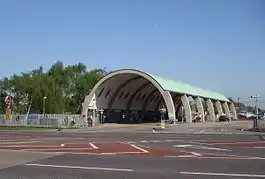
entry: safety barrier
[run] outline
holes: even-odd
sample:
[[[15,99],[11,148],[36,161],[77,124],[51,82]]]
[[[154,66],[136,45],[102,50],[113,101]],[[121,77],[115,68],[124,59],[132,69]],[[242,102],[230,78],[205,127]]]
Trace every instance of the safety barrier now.
[[[0,115],[0,126],[29,126],[48,127],[59,127],[64,128],[75,127],[79,128],[84,127],[88,127],[87,122],[84,121],[81,115],[77,114],[69,114],[71,115],[63,114],[44,114],[46,115],[40,114],[39,114],[19,115],[21,114],[17,115],[12,115],[10,119],[6,119],[6,115]]]

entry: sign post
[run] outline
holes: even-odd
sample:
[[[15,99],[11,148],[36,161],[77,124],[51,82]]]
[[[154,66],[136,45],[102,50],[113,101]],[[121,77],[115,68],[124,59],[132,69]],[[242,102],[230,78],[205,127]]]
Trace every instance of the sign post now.
[[[104,110],[102,109],[99,110],[100,114],[100,123],[103,124],[104,123],[103,118],[104,120],[103,115]]]
[[[166,112],[166,108],[164,106],[160,109],[161,115],[161,120],[160,127],[163,129],[165,129],[165,120],[164,116]]]

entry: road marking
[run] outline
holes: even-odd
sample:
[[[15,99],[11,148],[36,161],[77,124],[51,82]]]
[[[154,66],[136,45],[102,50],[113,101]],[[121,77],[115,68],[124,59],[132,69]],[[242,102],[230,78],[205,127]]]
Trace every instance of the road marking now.
[[[99,153],[99,155],[116,155],[129,154],[142,154],[145,152],[113,152],[107,153],[109,152],[105,153]],[[92,154],[93,156],[93,153],[89,153],[87,154]]]
[[[192,154],[196,156],[203,156],[201,154],[194,152],[189,152]]]
[[[173,147],[177,148],[181,148],[192,147],[194,145],[185,144],[183,145],[174,145]]]
[[[94,150],[91,148],[76,148],[72,147],[70,148],[66,148],[60,147],[62,148],[57,147],[59,148],[50,148],[34,149],[20,149],[18,150],[29,151],[45,151],[49,152],[56,151],[64,151],[62,152],[71,151],[69,152],[73,151],[77,151],[82,150],[80,151],[89,150]]]
[[[38,143],[42,143],[45,141],[11,141],[1,142],[0,140],[0,145],[4,145],[17,144],[25,144]]]
[[[207,130],[203,130],[198,133],[201,134],[205,132]]]
[[[252,148],[261,149],[265,149],[265,146],[256,146],[258,147],[254,147]]]
[[[98,149],[98,147],[92,143],[89,143],[90,146],[94,149]]]
[[[171,147],[180,148],[186,148],[190,147],[188,148],[201,149],[213,150],[220,151],[231,151],[231,150],[220,148],[209,147],[201,146],[187,145],[175,145]]]
[[[232,151],[230,150],[221,148],[207,147],[201,146],[202,149],[214,150],[219,151]]]
[[[250,141],[244,142],[246,141],[242,141],[238,142],[223,142],[209,143],[209,145],[217,145],[215,144],[220,145],[232,145],[243,144],[247,144],[245,145],[250,144],[265,144],[265,142],[263,141]]]
[[[240,157],[224,156],[203,156],[203,155],[199,157],[198,156],[190,155],[183,155],[179,156],[176,157],[183,157],[192,158],[207,159],[222,159],[237,160],[265,160],[265,158],[259,157]]]
[[[0,149],[4,149],[8,148],[9,150],[9,148],[16,149],[28,149],[26,148],[30,149],[33,148],[33,149],[37,148],[35,149],[45,148],[43,149],[48,148],[63,148],[59,145],[38,145],[40,146],[36,145],[6,145],[4,146],[0,146]]]
[[[264,178],[265,176],[265,175],[257,174],[245,174],[229,173],[209,173],[193,172],[180,172],[180,174],[187,175],[198,175],[213,176],[223,176],[238,177],[249,177]]]
[[[160,143],[162,141],[156,140],[151,140],[150,143]]]
[[[131,144],[130,146],[140,151],[145,153],[149,153],[150,152],[146,150],[135,145]]]
[[[133,141],[126,141],[123,143],[131,144],[135,144],[137,142]]]
[[[53,165],[37,164],[24,164],[27,166],[43,167],[56,168],[74,169],[93,170],[98,170],[107,171],[111,171],[128,172],[133,172],[135,171],[131,169],[119,168],[110,168],[94,167],[90,167],[78,166],[74,166],[58,165]]]

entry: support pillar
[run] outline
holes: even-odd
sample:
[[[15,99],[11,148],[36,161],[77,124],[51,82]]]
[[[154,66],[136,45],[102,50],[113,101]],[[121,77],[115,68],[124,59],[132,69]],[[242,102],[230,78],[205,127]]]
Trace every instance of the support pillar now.
[[[172,97],[169,91],[163,91],[162,94],[167,110],[168,115],[169,119],[169,120],[173,120],[175,125],[176,121],[175,108],[175,107]]]
[[[215,102],[215,105],[217,109],[218,115],[219,117],[224,114],[222,108],[221,102],[218,100]],[[216,120],[217,120],[217,119],[216,118]]]
[[[229,107],[227,102],[223,102],[225,103],[222,103],[222,105],[224,109],[225,114],[229,119],[229,121],[231,121],[231,117]]]
[[[230,103],[229,106],[232,113],[232,118],[236,120],[237,118],[237,113],[234,103]]]
[[[196,97],[195,99],[195,103],[199,113],[201,114],[201,119],[203,123],[205,121],[204,110],[202,102],[200,97]]]
[[[181,97],[181,101],[183,105],[185,113],[185,118],[187,123],[192,123],[192,116],[190,104],[187,96],[186,95],[182,95]]]
[[[216,115],[215,117],[214,107],[212,101],[209,99],[207,99],[206,102],[207,107],[210,118],[210,120],[215,121],[216,121]]]

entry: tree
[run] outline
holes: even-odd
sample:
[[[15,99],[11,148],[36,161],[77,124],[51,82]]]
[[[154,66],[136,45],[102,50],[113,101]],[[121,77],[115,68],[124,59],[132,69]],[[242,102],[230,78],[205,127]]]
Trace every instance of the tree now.
[[[43,107],[43,98],[47,97],[45,108],[46,113],[63,113],[67,112],[76,113],[81,113],[81,104],[88,93],[93,87],[107,72],[105,68],[101,69],[95,69],[88,71],[86,65],[80,63],[70,66],[65,66],[62,62],[58,61],[51,66],[45,73],[42,66],[38,68],[34,69],[30,72],[24,72],[19,75],[15,74],[9,78],[5,78],[0,81],[1,97],[1,104],[3,99],[7,94],[11,94],[14,98],[14,111],[17,113],[25,113],[31,103],[31,113],[42,113]]]

